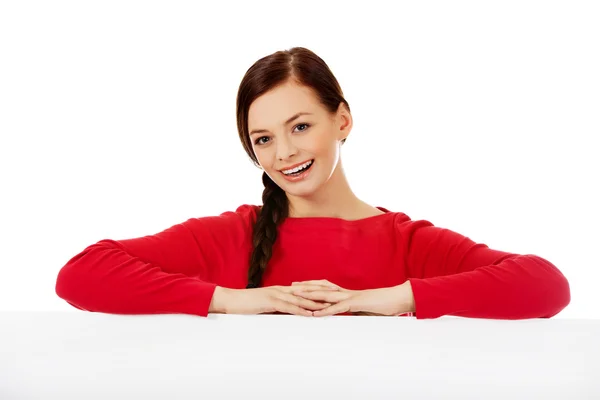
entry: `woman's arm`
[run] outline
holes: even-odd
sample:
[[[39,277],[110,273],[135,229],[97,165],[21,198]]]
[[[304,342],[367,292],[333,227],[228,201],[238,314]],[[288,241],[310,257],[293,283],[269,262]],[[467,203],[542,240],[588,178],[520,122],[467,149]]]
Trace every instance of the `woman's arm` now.
[[[445,315],[480,318],[503,319],[547,318],[557,314],[570,303],[570,289],[568,281],[558,268],[548,261],[536,255],[528,254],[523,255],[490,249],[486,244],[476,243],[467,237],[447,229],[433,226],[429,221],[404,221],[397,226],[405,240],[405,263],[415,302],[416,318],[434,318]]]
[[[180,313],[207,316],[216,285],[238,277],[243,281],[244,271],[233,271],[229,269],[247,264],[247,255],[243,250],[250,245],[251,230],[255,216],[254,206],[241,206],[234,212],[229,212],[216,216],[190,219],[156,234],[132,239],[118,240],[105,239],[89,246],[68,261],[58,273],[55,290],[58,296],[77,308],[89,311],[123,314],[147,314]],[[240,262],[236,262],[235,257],[240,257]]]

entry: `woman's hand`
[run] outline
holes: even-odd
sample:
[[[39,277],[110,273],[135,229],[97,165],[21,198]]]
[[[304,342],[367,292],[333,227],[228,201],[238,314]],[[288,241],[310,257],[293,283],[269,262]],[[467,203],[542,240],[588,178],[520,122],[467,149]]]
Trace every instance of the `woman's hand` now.
[[[331,303],[330,306],[313,312],[313,316],[326,316],[349,312],[373,315],[381,315],[392,316],[414,311],[414,299],[409,281],[397,286],[377,289],[359,290],[350,290],[342,288],[326,280],[315,281],[294,282],[291,286],[295,288],[292,293],[305,299],[314,301]]]
[[[217,287],[210,306],[209,311],[215,313],[242,314],[282,313],[306,316],[313,316],[312,311],[319,310],[330,306],[330,303],[311,300],[296,295],[292,293],[295,289],[300,288],[307,291],[319,290],[320,291],[335,290],[335,289],[316,284],[311,284],[307,283],[294,286],[273,286],[249,289],[232,289],[221,287]]]

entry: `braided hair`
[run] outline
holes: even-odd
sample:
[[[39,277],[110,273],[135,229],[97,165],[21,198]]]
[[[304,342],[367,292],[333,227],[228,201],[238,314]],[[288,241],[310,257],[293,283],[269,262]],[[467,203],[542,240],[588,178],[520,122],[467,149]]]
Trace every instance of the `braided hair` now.
[[[278,231],[278,227],[288,215],[288,200],[284,191],[263,171],[262,179],[264,186],[262,197],[263,205],[260,209],[260,213],[254,226],[252,242],[253,244],[253,250],[250,260],[250,267],[248,277],[248,284],[247,288],[255,288],[259,286],[268,261],[271,259],[273,246],[277,238]]]

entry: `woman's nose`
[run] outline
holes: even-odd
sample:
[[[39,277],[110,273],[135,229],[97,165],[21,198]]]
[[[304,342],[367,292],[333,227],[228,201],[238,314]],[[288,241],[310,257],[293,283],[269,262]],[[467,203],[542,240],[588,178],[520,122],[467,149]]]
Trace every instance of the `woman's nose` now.
[[[287,159],[296,154],[297,150],[293,143],[291,139],[287,138],[277,140],[277,158],[281,160]]]

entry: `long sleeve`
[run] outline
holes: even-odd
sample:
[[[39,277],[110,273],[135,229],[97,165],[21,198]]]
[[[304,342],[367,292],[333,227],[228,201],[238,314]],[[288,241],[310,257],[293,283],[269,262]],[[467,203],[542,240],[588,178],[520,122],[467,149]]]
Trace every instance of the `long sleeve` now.
[[[250,245],[250,234],[255,218],[254,206],[242,205],[234,212],[227,212],[217,216],[191,218],[153,235],[121,240],[104,239],[87,247],[68,261],[59,271],[55,289],[58,296],[77,308],[88,311],[118,314],[155,314],[178,313],[206,316],[217,284],[241,287],[244,283]]]
[[[505,319],[550,318],[558,313],[570,303],[570,288],[567,279],[552,263],[536,255],[528,254],[523,255],[490,249],[486,244],[476,243],[467,237],[447,229],[437,227],[425,220],[402,222],[399,226],[406,247],[405,254],[406,275],[410,281],[415,302],[415,314],[418,319],[439,317],[445,315],[450,315],[475,318]]]

